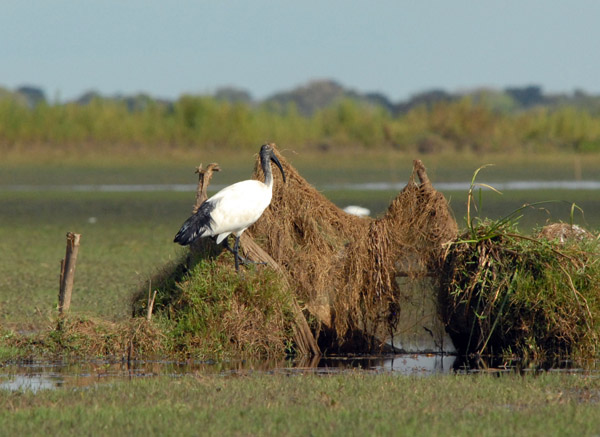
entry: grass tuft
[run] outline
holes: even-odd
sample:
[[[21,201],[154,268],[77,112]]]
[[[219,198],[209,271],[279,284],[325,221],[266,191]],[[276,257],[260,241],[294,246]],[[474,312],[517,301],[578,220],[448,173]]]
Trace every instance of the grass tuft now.
[[[201,259],[187,272],[182,264],[176,265],[158,281],[153,318],[165,334],[170,353],[221,358],[232,356],[279,356],[290,352],[293,317],[290,296],[285,285],[275,272],[263,266],[243,270],[241,274],[235,274],[229,254],[223,254],[222,259]],[[134,314],[141,315],[147,311],[147,292],[140,291],[134,298]]]
[[[564,224],[552,225],[534,231],[533,237],[520,234],[517,225],[523,207],[498,220],[480,219],[467,216],[467,230],[448,249],[444,270],[442,297],[448,328],[457,346],[467,354],[517,357],[526,361],[544,362],[567,356],[574,359],[598,358],[600,351],[600,252],[600,242],[598,237],[576,226]],[[472,188],[467,200],[473,203]]]

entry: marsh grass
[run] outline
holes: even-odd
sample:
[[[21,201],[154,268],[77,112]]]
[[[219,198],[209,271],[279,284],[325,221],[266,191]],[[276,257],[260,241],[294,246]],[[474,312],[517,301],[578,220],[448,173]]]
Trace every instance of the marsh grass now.
[[[198,259],[188,268],[186,263],[175,263],[162,274],[154,278],[156,284],[151,288],[156,291],[153,320],[160,327],[166,338],[166,353],[199,357],[223,358],[233,356],[282,356],[291,352],[293,334],[292,329],[293,316],[291,308],[292,301],[286,283],[272,270],[264,266],[252,266],[237,273],[233,269],[233,261],[227,252],[216,259]],[[142,316],[146,314],[148,301],[146,293],[142,290],[133,297],[133,315]]]
[[[130,317],[129,297],[134,290],[148,288],[148,281],[164,266],[177,261],[183,252],[172,244],[173,233],[188,215],[194,197],[192,192],[121,193],[40,191],[36,192],[1,191],[0,196],[0,238],[2,242],[0,253],[0,327],[8,333],[30,333],[55,329],[56,323],[56,305],[60,259],[64,256],[65,232],[70,231],[83,233],[72,310],[76,316],[73,323],[89,329],[89,325],[105,321],[118,327]],[[160,173],[161,166],[142,161],[112,168],[110,157],[102,165],[64,166],[55,163],[46,168],[41,165],[13,165],[8,175],[3,171],[0,175],[3,183],[9,183],[13,176],[23,183],[31,182],[47,184],[56,177],[59,183],[108,182],[116,173],[120,182],[151,183],[153,175],[168,182],[170,170]],[[395,179],[405,157],[376,153],[368,154],[359,166],[355,158],[327,153],[316,158],[290,153],[321,183],[331,180],[352,181],[355,176],[354,169],[363,177],[375,177],[381,170],[382,158],[386,166],[384,172]],[[529,201],[552,198],[569,199],[581,206],[585,215],[574,209],[575,221],[598,225],[598,202],[586,192],[512,192],[501,196],[485,192],[479,205],[481,216],[500,217]],[[519,222],[526,230],[524,235],[531,235],[533,226],[551,219],[570,220],[570,203],[551,203],[535,209],[536,218],[530,221],[532,208],[527,208]],[[343,191],[326,192],[340,207],[350,202],[373,206],[374,214],[386,208],[396,192],[363,192],[352,202],[351,194]],[[189,184],[194,178],[193,164],[178,161],[172,172],[186,174],[178,181]],[[466,216],[464,193],[452,193],[451,201],[456,217]],[[454,157],[455,171],[449,180],[463,180],[464,167],[477,161],[474,156],[459,165],[460,159]],[[564,171],[568,173],[569,169],[560,167],[560,159],[541,158],[543,172]],[[521,171],[512,158],[486,170],[490,173],[508,165],[508,177]],[[430,158],[439,172],[448,170],[438,155]],[[248,162],[238,168],[240,178],[248,178]],[[309,166],[319,162],[327,170],[323,175]],[[83,340],[75,349],[82,351],[86,346]],[[219,172],[214,182],[223,183]],[[594,165],[593,158],[584,164]],[[495,180],[500,176],[496,173],[490,179]],[[152,323],[158,323],[158,315]],[[100,349],[94,345],[90,350]]]
[[[4,344],[0,346],[0,362],[6,362],[10,360],[14,360],[23,356],[24,354],[22,349],[14,346]],[[3,337],[1,341],[3,343],[7,343],[11,336],[11,334],[7,332],[1,332],[0,330],[0,335]]]
[[[538,375],[448,375],[420,378],[362,372],[346,372],[330,375],[290,372],[271,373],[249,372],[231,376],[199,374],[173,378],[167,377],[143,378],[97,385],[85,388],[47,390],[34,393],[0,391],[0,422],[5,435],[108,435],[112,434],[147,435],[422,435],[592,435],[599,431],[598,403],[600,399],[600,381],[595,375],[549,373]]]
[[[510,227],[499,230],[493,223],[484,222],[476,230],[476,241],[470,233],[469,239],[456,244],[451,251],[446,267],[452,272],[446,285],[449,323],[463,350],[469,353],[513,355],[527,360],[542,361],[562,355],[586,358],[597,357],[600,338],[600,267],[597,262],[600,252],[598,241],[571,241],[559,246],[553,241],[524,237]]]
[[[181,193],[76,193],[44,192],[29,193],[0,192],[0,238],[2,242],[0,253],[0,327],[28,333],[55,327],[60,261],[65,255],[65,236],[68,231],[83,234],[76,272],[71,310],[74,314],[118,322],[130,317],[129,298],[133,291],[148,280],[159,268],[178,257],[180,253],[172,242],[173,231],[189,211],[189,200]]]
[[[468,194],[467,227],[462,236],[448,246],[442,296],[448,327],[455,342],[463,352],[469,354],[514,357],[538,363],[564,356],[578,359],[597,358],[599,354],[600,322],[600,239],[592,234],[575,233],[561,241],[538,231],[528,236],[519,232],[517,226],[526,206],[517,209],[497,220],[482,219],[473,215],[471,207],[481,209],[481,198],[475,198],[476,177],[481,167],[474,174]],[[570,209],[571,219],[578,208],[574,203]],[[564,225],[567,232],[573,225]]]
[[[124,320],[117,322],[111,322],[101,318],[76,315],[68,315],[55,320],[55,325],[48,329],[25,335],[13,335],[3,341],[8,348],[12,348],[19,353],[14,358],[34,357],[38,359],[54,359],[58,357],[63,360],[86,360],[109,357],[123,362],[132,360],[139,356],[150,357],[167,354],[167,349],[165,336],[156,325],[142,318]]]
[[[217,265],[215,261],[206,261],[195,267],[190,275],[184,274],[177,283],[171,277],[157,287],[157,300],[151,320],[147,320],[147,303],[139,292],[134,303],[134,317],[113,322],[104,318],[86,316],[81,314],[68,314],[62,317],[55,317],[49,328],[22,335],[9,330],[1,331],[0,360],[9,360],[27,357],[73,359],[109,358],[129,362],[137,358],[160,357],[206,359],[252,358],[257,359],[281,358],[294,352],[292,324],[293,320],[288,293],[284,291],[284,286],[274,273],[266,270],[246,272],[245,277],[238,277],[230,266]]]

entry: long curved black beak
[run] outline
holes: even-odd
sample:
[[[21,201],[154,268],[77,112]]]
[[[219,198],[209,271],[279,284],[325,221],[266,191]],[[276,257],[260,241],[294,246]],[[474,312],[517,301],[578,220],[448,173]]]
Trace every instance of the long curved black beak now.
[[[284,184],[286,181],[286,177],[284,171],[280,162],[276,156],[272,153],[270,155],[271,162],[272,161],[277,165],[281,172],[283,179]]]

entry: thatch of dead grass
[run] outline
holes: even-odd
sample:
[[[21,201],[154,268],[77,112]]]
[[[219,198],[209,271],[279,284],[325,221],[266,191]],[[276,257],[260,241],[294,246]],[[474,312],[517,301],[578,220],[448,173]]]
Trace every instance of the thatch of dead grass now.
[[[289,276],[292,287],[314,322],[315,331],[332,331],[333,344],[324,345],[328,348],[338,347],[351,340],[367,344],[369,349],[381,347],[372,341],[388,331],[401,311],[398,298],[402,292],[395,277],[430,275],[440,269],[444,244],[456,237],[457,227],[444,197],[434,189],[427,178],[423,164],[415,160],[413,173],[406,187],[393,201],[384,215],[377,219],[355,217],[340,210],[313,187],[278,153],[278,157],[286,173],[287,184],[277,175],[271,205],[251,230],[253,236],[282,267]],[[262,178],[261,172],[255,171],[254,178]]]
[[[402,292],[395,277],[432,275],[441,265],[443,243],[456,237],[456,224],[450,214],[446,200],[433,189],[420,162],[415,162],[415,170],[406,187],[391,204],[387,212],[379,219],[361,218],[345,213],[304,180],[282,155],[275,150],[288,178],[285,185],[278,171],[274,173],[275,182],[272,202],[259,221],[247,231],[276,263],[275,271],[259,265],[256,269],[243,269],[242,276],[235,274],[229,253],[220,253],[208,239],[193,248],[185,261],[171,266],[153,280],[152,289],[158,290],[154,306],[154,316],[162,325],[174,351],[201,351],[205,355],[252,353],[272,355],[290,350],[299,326],[296,301],[302,304],[305,319],[309,321],[314,335],[321,338],[321,345],[329,351],[347,345],[357,353],[380,348],[384,336],[400,313],[399,298]],[[142,316],[146,313],[147,290],[140,290],[133,299],[134,315]],[[254,178],[263,179],[257,160]]]

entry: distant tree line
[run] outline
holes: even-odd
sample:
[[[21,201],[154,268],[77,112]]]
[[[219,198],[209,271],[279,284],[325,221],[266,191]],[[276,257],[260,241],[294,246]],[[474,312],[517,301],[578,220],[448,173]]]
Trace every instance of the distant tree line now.
[[[545,95],[539,86],[508,88],[501,91],[481,89],[461,94],[451,94],[439,89],[415,95],[406,102],[394,103],[382,94],[363,94],[348,90],[333,81],[318,81],[288,92],[276,94],[262,101],[256,101],[245,91],[233,88],[222,88],[210,96],[184,95],[174,101],[155,99],[147,95],[106,97],[90,91],[71,103],[48,102],[43,92],[35,87],[23,87],[13,91],[0,88],[0,149],[26,148],[31,145],[58,148],[85,149],[117,145],[156,148],[222,147],[231,149],[254,148],[257,143],[270,140],[298,149],[358,147],[371,149],[386,148],[424,153],[451,151],[495,152],[540,152],[555,151],[600,152],[600,98],[579,91],[569,95]]]

